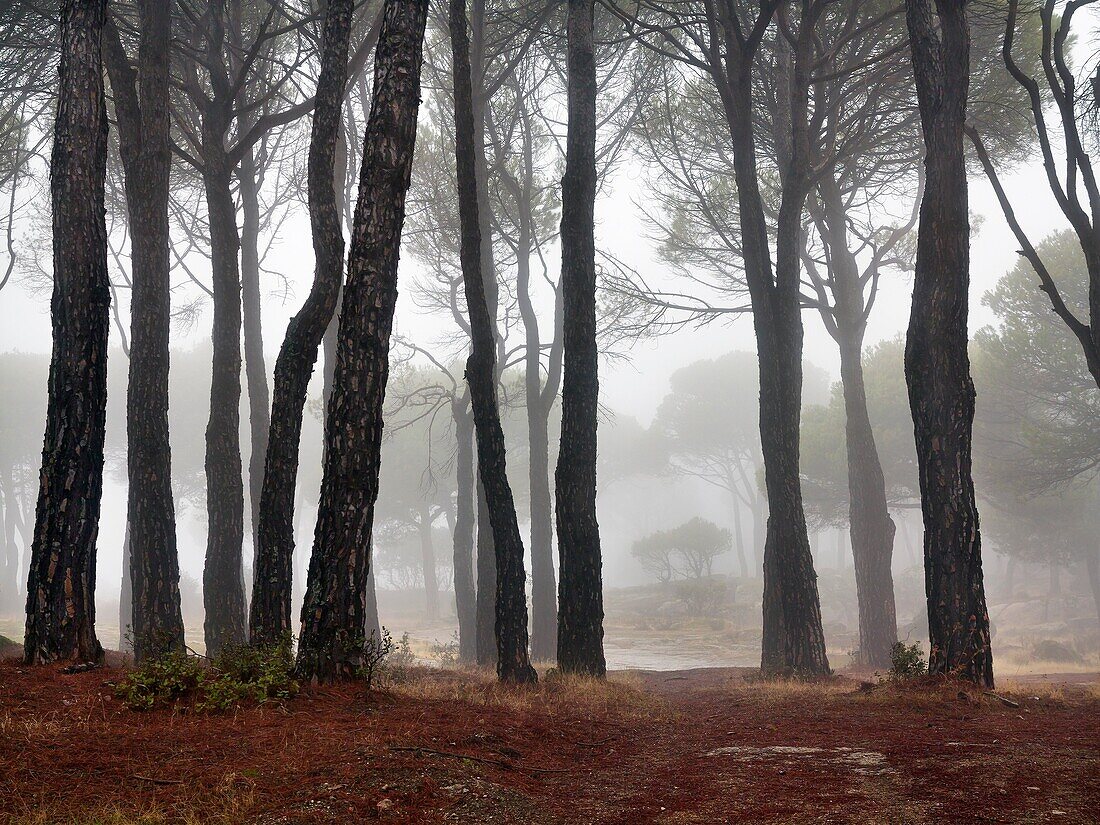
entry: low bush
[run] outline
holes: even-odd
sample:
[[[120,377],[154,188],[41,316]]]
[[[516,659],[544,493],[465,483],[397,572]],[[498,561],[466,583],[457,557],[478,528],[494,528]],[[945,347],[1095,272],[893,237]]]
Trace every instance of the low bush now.
[[[889,675],[894,681],[903,681],[912,679],[925,675],[927,668],[927,664],[919,643],[908,645],[900,641],[894,644],[891,649],[891,664]]]

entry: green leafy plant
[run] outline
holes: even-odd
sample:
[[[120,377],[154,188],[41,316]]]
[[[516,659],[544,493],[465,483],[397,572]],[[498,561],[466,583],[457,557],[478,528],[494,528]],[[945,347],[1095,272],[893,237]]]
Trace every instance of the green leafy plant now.
[[[257,704],[291,699],[298,693],[299,685],[293,675],[293,639],[288,635],[275,645],[260,647],[236,645],[226,647],[213,662],[208,662],[182,651],[173,651],[150,659],[130,672],[115,688],[116,695],[132,710],[150,710],[158,706],[191,700],[197,712],[224,711],[245,704]]]
[[[927,669],[927,664],[919,643],[908,645],[900,641],[894,644],[891,649],[891,665],[889,673],[891,679],[895,681],[906,681],[924,675]]]
[[[459,664],[460,647],[459,638],[456,630],[448,642],[437,642],[431,646],[431,653],[433,657],[437,659],[442,666],[447,667],[453,667]]]

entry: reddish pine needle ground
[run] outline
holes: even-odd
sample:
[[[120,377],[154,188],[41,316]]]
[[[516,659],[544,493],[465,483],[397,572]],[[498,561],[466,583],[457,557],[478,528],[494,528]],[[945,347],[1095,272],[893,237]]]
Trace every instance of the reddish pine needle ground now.
[[[1034,682],[1008,686],[994,696],[941,681],[860,690],[859,680],[843,676],[824,684],[762,684],[746,681],[747,671],[731,669],[614,674],[608,684],[546,680],[532,693],[501,688],[483,674],[416,670],[388,691],[365,696],[360,685],[315,689],[284,705],[267,705],[218,716],[171,711],[131,712],[114,697],[109,683],[123,675],[115,668],[65,676],[54,668],[29,669],[9,660],[0,665],[0,821],[18,823],[250,822],[273,823],[359,822],[684,823],[747,822],[1100,822],[1100,696],[1095,687]]]

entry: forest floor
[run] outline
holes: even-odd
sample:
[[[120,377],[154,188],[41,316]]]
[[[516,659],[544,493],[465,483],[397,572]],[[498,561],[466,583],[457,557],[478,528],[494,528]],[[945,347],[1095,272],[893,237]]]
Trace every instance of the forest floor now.
[[[405,671],[385,690],[366,694],[361,685],[309,689],[292,701],[215,715],[170,710],[132,712],[113,696],[112,685],[123,673],[113,667],[69,676],[54,668],[27,668],[12,658],[0,664],[0,823],[335,823],[367,821],[501,823],[932,822],[1100,822],[1100,688],[1097,674],[1069,674],[1002,685],[995,696],[951,682],[930,679],[899,685],[862,682],[858,675],[842,675],[821,683],[758,683],[747,668],[614,673],[605,684],[551,677],[532,690],[505,689],[484,673],[418,668]]]

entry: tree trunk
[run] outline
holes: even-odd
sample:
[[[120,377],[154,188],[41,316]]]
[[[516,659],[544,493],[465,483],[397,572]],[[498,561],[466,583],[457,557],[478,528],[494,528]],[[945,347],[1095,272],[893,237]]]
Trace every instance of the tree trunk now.
[[[749,578],[749,568],[745,550],[740,501],[736,495],[733,498],[734,538],[735,548],[739,565],[741,577],[745,578]]]
[[[461,235],[461,263],[471,334],[471,350],[465,367],[474,420],[479,476],[484,492],[493,536],[496,559],[496,614],[497,672],[501,681],[522,683],[535,682],[538,678],[528,659],[527,606],[525,588],[524,550],[506,467],[506,450],[497,401],[496,336],[488,305],[482,264],[483,238],[479,221],[474,118],[466,0],[449,0],[449,23],[453,62],[456,138],[456,164]]]
[[[777,135],[777,140],[789,141],[781,167],[782,197],[778,219],[774,279],[768,231],[757,173],[752,90],[754,50],[742,41],[727,59],[723,83],[719,85],[733,149],[747,284],[751,299],[760,370],[760,432],[769,512],[764,550],[763,628],[761,670],[765,676],[786,675],[809,677],[830,673],[822,628],[816,574],[811,556],[800,483],[799,456],[803,330],[800,311],[800,279],[801,219],[807,191],[809,149],[807,119],[812,33],[806,24],[799,27],[789,88],[791,97],[780,95],[791,133]]]
[[[555,479],[560,571],[557,660],[562,671],[602,677],[606,672],[603,644],[602,556],[596,510],[596,474],[598,398],[599,389],[596,332],[594,209],[596,186],[596,70],[593,33],[594,7],[592,0],[569,0],[567,24],[568,124],[565,173],[562,182],[562,217],[561,222],[564,355],[563,370],[561,440]]]
[[[250,617],[250,637],[253,644],[271,644],[293,629],[291,601],[295,542],[294,503],[303,417],[310,378],[317,358],[318,349],[333,319],[343,273],[344,240],[335,182],[344,169],[337,170],[336,159],[351,29],[353,0],[328,0],[308,165],[308,199],[316,263],[313,285],[302,307],[289,324],[275,367],[274,396],[258,520],[256,566]]]
[[[364,599],[365,606],[364,611],[364,638],[369,640],[372,636],[376,639],[381,639],[381,627],[379,617],[375,576],[373,566],[369,566]]]
[[[435,553],[432,534],[433,524],[430,505],[421,505],[418,522],[418,531],[420,540],[425,597],[426,616],[430,620],[438,619],[440,614],[439,605],[439,595]]]
[[[427,0],[386,0],[375,60],[374,93],[364,141],[359,193],[340,318],[335,372],[326,425],[324,467],[313,553],[310,563],[297,664],[303,677],[325,680],[354,676],[362,657],[357,643],[365,625],[365,600],[374,509],[377,498],[382,434],[382,410],[387,379],[390,337],[397,294],[397,264],[415,141]]]
[[[925,146],[926,187],[921,204],[911,317],[906,340],[905,369],[914,426],[925,531],[924,544],[930,642],[929,672],[950,673],[990,687],[994,685],[988,614],[983,581],[979,522],[971,470],[971,446],[975,395],[967,351],[969,267],[968,193],[963,145],[969,75],[969,29],[964,0],[937,0],[938,27],[929,0],[907,0],[907,19]]]
[[[120,610],[120,640],[129,632],[136,662],[167,651],[184,649],[184,633],[179,590],[179,571],[169,434],[169,340],[171,317],[168,201],[171,166],[169,92],[169,46],[172,13],[167,3],[141,4],[141,38],[136,71],[129,62],[112,21],[105,30],[104,54],[114,93],[120,155],[123,162],[132,252],[131,334],[127,411],[128,498],[124,581]]]
[[[851,546],[856,579],[860,634],[859,661],[869,666],[884,668],[889,666],[891,649],[897,641],[896,615],[891,567],[895,526],[889,514],[884,476],[868,411],[862,363],[862,348],[865,330],[865,309],[857,259],[848,246],[847,217],[840,189],[833,175],[821,176],[819,184],[829,258],[829,270],[835,302],[836,336],[840,351],[842,389],[844,398]]]
[[[451,400],[457,440],[456,477],[457,500],[453,539],[453,573],[457,617],[459,628],[459,656],[461,663],[477,662],[477,608],[473,566],[474,562],[475,494],[473,444],[473,420],[469,413],[468,398]]]
[[[476,485],[476,655],[477,664],[482,667],[497,667],[497,650],[495,636],[496,594],[496,557],[487,504],[482,484],[479,476]]]
[[[28,584],[24,663],[41,664],[62,660],[102,662],[103,652],[94,629],[96,544],[102,495],[103,447],[105,433],[110,290],[108,277],[104,199],[107,143],[107,122],[101,58],[102,33],[105,17],[105,0],[64,0],[61,4],[61,56],[50,176],[53,213],[54,282],[51,309],[53,341],[43,455]]]
[[[123,548],[122,571],[119,601],[119,634],[118,651],[133,654],[135,649],[133,628],[134,616],[134,592],[131,569],[132,559],[132,546],[130,526],[126,526],[124,537]]]
[[[236,170],[241,200],[243,222],[241,236],[241,287],[243,318],[244,364],[249,411],[250,454],[248,471],[249,513],[252,529],[252,567],[254,580],[258,550],[259,511],[262,492],[264,468],[270,424],[270,397],[263,346],[261,310],[259,247],[260,215],[258,172],[254,152],[250,149],[244,155]]]

